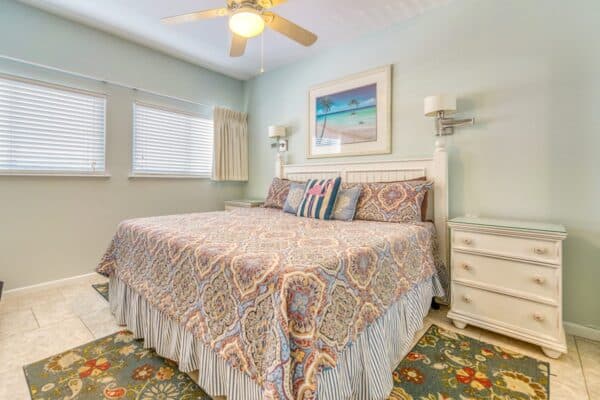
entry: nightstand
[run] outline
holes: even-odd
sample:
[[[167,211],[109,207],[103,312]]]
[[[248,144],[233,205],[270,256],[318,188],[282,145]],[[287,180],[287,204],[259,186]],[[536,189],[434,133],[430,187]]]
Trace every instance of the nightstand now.
[[[263,206],[261,205],[265,202],[262,200],[231,200],[229,201],[225,201],[224,204],[225,210],[228,211],[238,208],[253,208]]]
[[[451,232],[451,308],[448,315],[456,327],[462,329],[469,324],[539,345],[548,357],[557,358],[567,350],[562,320],[562,243],[566,236],[565,227],[558,225],[480,218],[461,217],[448,221]]]

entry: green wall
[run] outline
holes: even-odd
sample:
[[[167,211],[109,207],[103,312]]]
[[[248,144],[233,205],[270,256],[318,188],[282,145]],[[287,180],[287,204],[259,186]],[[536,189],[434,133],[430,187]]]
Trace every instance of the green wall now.
[[[244,184],[225,184],[193,179],[128,179],[131,158],[132,102],[137,99],[153,103],[190,108],[189,104],[172,104],[178,102],[113,85],[93,81],[0,59],[0,72],[19,75],[107,93],[107,166],[111,178],[12,177],[0,175],[0,280],[4,280],[8,289],[92,272],[109,243],[119,221],[132,217],[223,209],[223,200],[242,197]],[[99,31],[46,13],[11,0],[0,0],[0,54],[48,66],[59,68],[209,105],[215,104],[238,109],[242,108],[243,82],[187,63]],[[197,111],[208,112],[209,107]]]
[[[565,320],[600,330],[600,302],[596,296],[600,283],[600,171],[597,154],[600,144],[600,60],[599,2],[594,0],[565,2],[558,0],[454,0],[421,16],[368,36],[349,40],[312,58],[272,71],[245,83],[245,100],[250,117],[250,180],[246,195],[263,198],[274,170],[275,150],[268,145],[267,126],[271,124],[287,124],[290,128],[288,163],[304,163],[306,150],[308,88],[313,85],[385,64],[393,64],[393,154],[370,159],[392,159],[430,156],[433,150],[433,121],[422,115],[424,96],[441,92],[457,93],[459,111],[476,118],[476,126],[460,129],[449,139],[451,216],[469,214],[557,222],[566,225],[569,235],[565,247],[564,296]]]
[[[600,281],[600,188],[595,152],[600,146],[600,114],[593,107],[600,104],[600,32],[596,26],[600,3],[592,0],[579,0],[566,3],[558,0],[456,0],[421,16],[370,35],[348,41],[319,55],[270,72],[244,83],[82,25],[46,13],[11,0],[0,1],[0,54],[204,103],[246,109],[250,114],[250,183],[246,186],[239,184],[216,184],[203,180],[165,180],[128,179],[131,145],[131,102],[136,99],[170,104],[170,100],[0,59],[0,72],[12,73],[108,93],[107,162],[110,179],[83,178],[0,177],[0,279],[5,280],[8,289],[92,271],[120,220],[138,216],[220,209],[223,200],[242,196],[263,197],[273,173],[275,153],[266,136],[267,125],[283,123],[291,127],[289,162],[305,162],[308,88],[312,85],[385,64],[393,64],[393,154],[370,158],[387,159],[429,156],[433,150],[432,120],[422,116],[422,97],[439,92],[457,93],[463,115],[476,117],[476,126],[461,129],[449,139],[451,187],[450,196],[451,215],[472,214],[558,222],[566,225],[569,233],[565,248],[565,320],[600,329],[600,302],[594,296]]]

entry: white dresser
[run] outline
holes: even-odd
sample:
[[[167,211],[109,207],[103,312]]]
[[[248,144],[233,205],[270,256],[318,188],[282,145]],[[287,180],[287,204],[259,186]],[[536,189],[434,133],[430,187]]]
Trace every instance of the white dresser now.
[[[448,221],[451,232],[451,308],[448,315],[456,327],[462,329],[469,324],[539,345],[547,356],[556,358],[567,351],[562,321],[562,242],[566,237],[565,227],[558,225],[478,218],[461,217]]]

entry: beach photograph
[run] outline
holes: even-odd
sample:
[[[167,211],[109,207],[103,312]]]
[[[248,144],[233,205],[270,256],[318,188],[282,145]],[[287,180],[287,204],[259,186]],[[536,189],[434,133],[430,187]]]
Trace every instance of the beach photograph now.
[[[315,132],[314,145],[319,146],[335,146],[377,141],[377,83],[364,86],[323,96],[317,98],[315,103],[316,111]]]

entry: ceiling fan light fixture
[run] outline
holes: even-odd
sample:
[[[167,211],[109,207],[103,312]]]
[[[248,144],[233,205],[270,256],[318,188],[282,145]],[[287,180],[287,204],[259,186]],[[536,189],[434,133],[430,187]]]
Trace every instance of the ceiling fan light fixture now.
[[[247,38],[251,38],[259,35],[264,31],[265,23],[261,15],[255,9],[246,7],[247,8],[242,8],[231,16],[229,20],[229,27],[232,32],[240,36]]]

